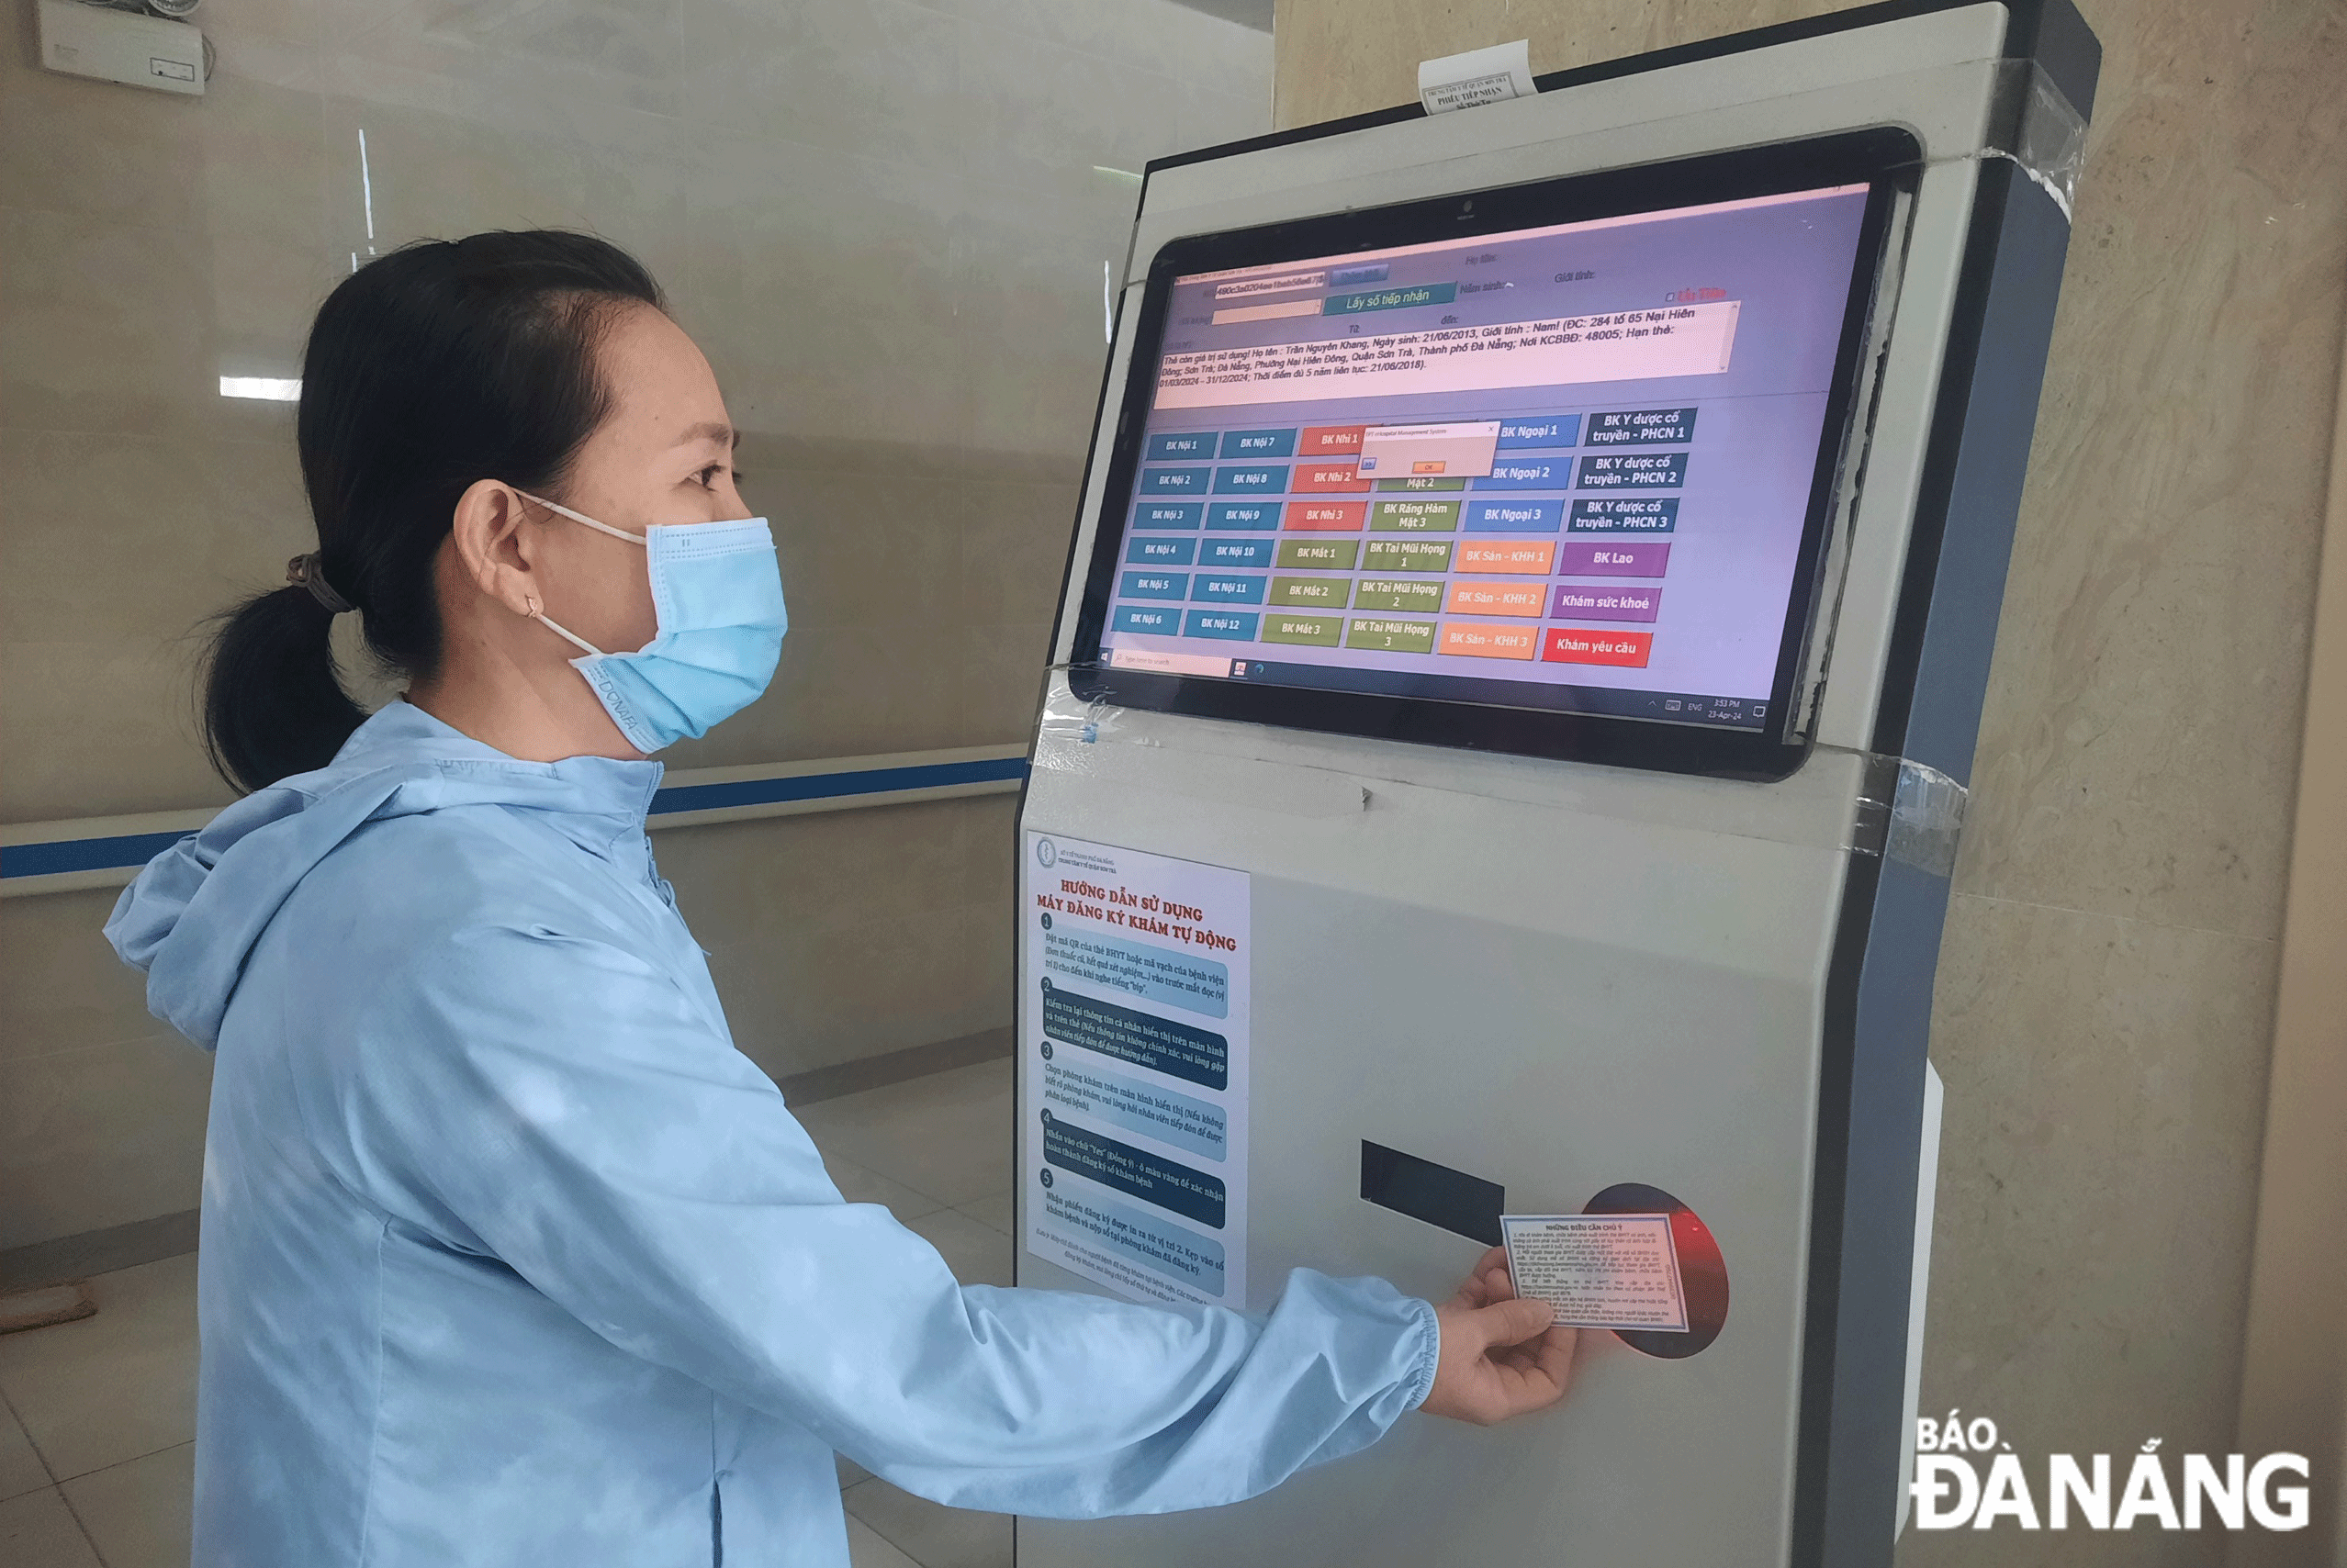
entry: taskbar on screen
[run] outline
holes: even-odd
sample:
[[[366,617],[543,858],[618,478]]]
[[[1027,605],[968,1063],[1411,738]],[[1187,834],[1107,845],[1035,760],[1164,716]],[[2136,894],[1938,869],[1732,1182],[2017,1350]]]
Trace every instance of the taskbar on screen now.
[[[1444,700],[1758,732],[1767,728],[1768,700],[1405,673],[1200,654],[1117,648],[1104,661],[1111,667],[1139,672],[1242,681],[1250,684]]]

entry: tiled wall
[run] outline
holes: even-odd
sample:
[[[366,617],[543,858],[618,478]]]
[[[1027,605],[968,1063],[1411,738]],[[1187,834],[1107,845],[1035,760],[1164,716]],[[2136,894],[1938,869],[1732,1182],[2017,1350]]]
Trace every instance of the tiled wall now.
[[[1991,1416],[2017,1450],[2122,1453],[2156,1436],[2170,1452],[2225,1453],[2231,1441],[2312,594],[2347,284],[2347,34],[2337,7],[2231,0],[2078,0],[2106,50],[1937,978],[1933,1051],[1948,1092],[1922,1400],[1926,1410]],[[1438,9],[1402,0],[1279,0],[1277,119],[1294,125],[1409,99],[1418,59],[1530,36],[1534,70],[1554,70],[1838,8],[1812,0],[1478,0]],[[1902,1560],[1913,1563],[2216,1563],[2222,1540],[1960,1532],[1907,1537]]]
[[[775,521],[793,615],[780,677],[767,700],[669,761],[686,767],[1018,741],[1030,722],[1104,353],[1103,262],[1122,257],[1138,172],[1149,157],[1267,128],[1270,39],[1161,0],[215,0],[197,15],[219,48],[218,72],[200,101],[59,76],[35,69],[30,0],[17,0],[0,50],[0,815],[15,823],[223,802],[195,744],[188,696],[193,627],[239,593],[273,583],[308,539],[286,405],[221,398],[219,375],[295,375],[305,326],[322,294],[373,248],[493,227],[585,226],[637,251],[714,361],[744,436],[745,494]],[[719,974],[745,1047],[778,1074],[1006,1023],[1011,808],[999,798],[663,833],[657,847]],[[96,935],[111,896],[81,892],[0,903],[0,1247],[191,1206],[200,1147],[206,1058],[163,1037]]]

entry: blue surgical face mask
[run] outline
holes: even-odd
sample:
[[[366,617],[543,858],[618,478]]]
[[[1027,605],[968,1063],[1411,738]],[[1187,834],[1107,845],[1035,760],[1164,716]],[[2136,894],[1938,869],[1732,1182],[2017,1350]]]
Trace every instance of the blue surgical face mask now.
[[[530,606],[534,619],[586,653],[572,661],[630,745],[648,755],[684,737],[698,737],[763,694],[776,668],[787,619],[778,558],[766,519],[649,527],[639,536],[522,491],[525,498],[573,521],[645,548],[657,619],[655,637],[637,652],[604,653]]]

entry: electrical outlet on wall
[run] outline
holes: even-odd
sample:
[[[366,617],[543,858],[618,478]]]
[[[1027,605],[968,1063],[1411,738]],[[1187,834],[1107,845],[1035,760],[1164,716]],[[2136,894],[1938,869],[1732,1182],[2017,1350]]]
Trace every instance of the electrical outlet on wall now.
[[[45,68],[65,73],[185,95],[201,95],[205,91],[205,45],[202,31],[192,24],[84,4],[81,0],[38,0],[40,60]]]

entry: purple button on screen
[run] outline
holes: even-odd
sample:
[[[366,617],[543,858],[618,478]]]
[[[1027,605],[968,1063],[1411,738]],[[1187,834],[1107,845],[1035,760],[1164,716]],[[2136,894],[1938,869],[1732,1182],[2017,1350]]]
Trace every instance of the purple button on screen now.
[[[1568,584],[1556,587],[1551,615],[1555,619],[1649,622],[1656,621],[1660,593],[1659,587],[1592,586]]]
[[[1668,543],[1600,543],[1565,542],[1558,554],[1558,576],[1604,576],[1640,577],[1660,577],[1665,575],[1671,547]]]

